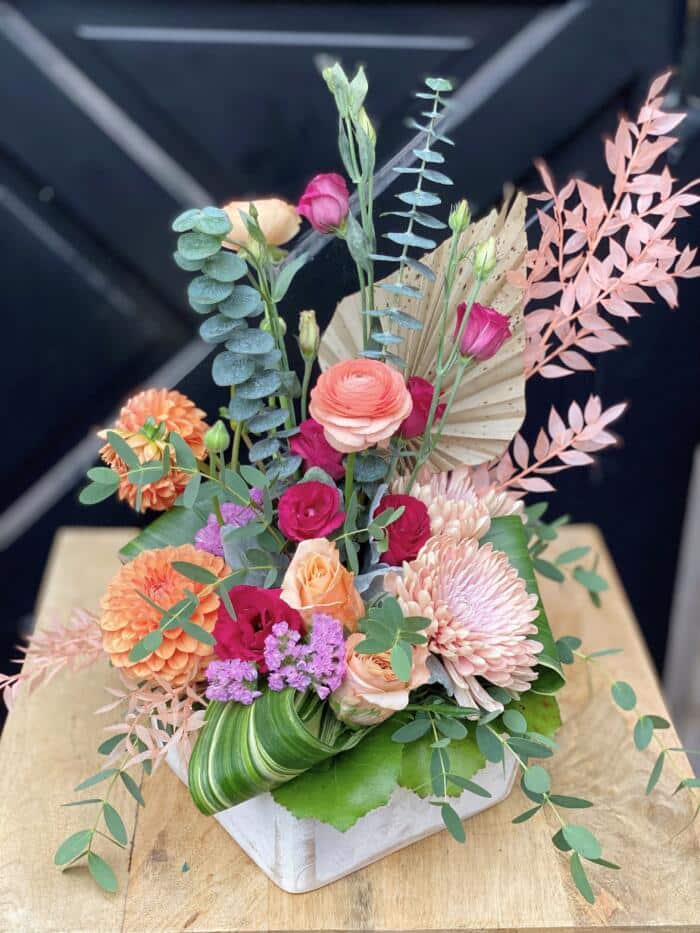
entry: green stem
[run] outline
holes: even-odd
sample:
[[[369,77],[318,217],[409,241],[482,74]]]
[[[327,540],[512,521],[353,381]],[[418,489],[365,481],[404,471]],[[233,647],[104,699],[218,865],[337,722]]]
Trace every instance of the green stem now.
[[[238,471],[240,455],[240,447],[242,432],[242,423],[237,421],[234,431],[232,451],[230,465],[232,471],[236,472]]]
[[[218,496],[213,496],[213,502],[214,512],[216,516],[219,526],[223,527],[225,523],[222,513],[219,498]]]
[[[308,397],[310,381],[314,362],[314,358],[304,358],[304,370],[302,384],[300,404],[302,422],[307,419]]]
[[[354,469],[356,454],[354,451],[347,455],[346,463],[345,484],[344,490],[345,498],[345,506],[346,508],[352,496],[354,481]]]

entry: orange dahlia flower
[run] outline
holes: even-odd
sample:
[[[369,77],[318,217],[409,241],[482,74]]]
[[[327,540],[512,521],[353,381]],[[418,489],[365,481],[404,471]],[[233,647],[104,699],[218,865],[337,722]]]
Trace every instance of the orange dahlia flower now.
[[[199,597],[198,605],[190,620],[208,632],[212,632],[217,618],[220,600],[216,592],[209,591],[207,585],[190,580],[172,568],[173,561],[184,561],[198,564],[221,578],[228,573],[228,568],[221,558],[187,544],[176,547],[169,547],[143,552],[122,567],[110,583],[102,600],[102,613],[99,624],[103,632],[103,646],[113,664],[134,679],[147,679],[155,675],[177,686],[195,680],[213,656],[212,647],[197,640],[178,627],[165,630],[162,645],[142,661],[133,663],[128,659],[131,649],[147,633],[157,629],[162,615],[145,600],[144,595],[163,609],[170,608],[185,597],[187,590]]]
[[[204,414],[189,398],[177,391],[164,389],[148,389],[130,398],[121,410],[119,418],[112,430],[121,436],[137,455],[141,463],[162,460],[169,431],[175,431],[184,439],[198,460],[207,456],[203,437],[209,426],[203,420]],[[142,487],[141,511],[148,509],[162,511],[170,508],[188,483],[191,475],[177,469],[175,464],[166,476]],[[118,498],[127,501],[134,509],[136,504],[138,487],[127,479],[128,468],[110,445],[105,443],[100,452],[103,460],[122,477],[118,489]],[[170,448],[171,462],[175,463],[175,453]]]

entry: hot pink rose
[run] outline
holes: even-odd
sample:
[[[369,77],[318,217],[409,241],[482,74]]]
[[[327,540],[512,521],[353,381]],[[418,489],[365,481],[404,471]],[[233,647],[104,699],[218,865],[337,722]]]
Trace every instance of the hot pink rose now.
[[[344,455],[331,446],[326,439],[323,427],[311,417],[301,423],[299,432],[290,439],[290,447],[293,453],[302,457],[305,471],[315,466],[321,468],[335,481],[344,478],[345,470],[342,460]]]
[[[382,497],[375,512],[375,517],[388,509],[404,508],[402,515],[387,527],[389,548],[380,556],[382,561],[393,566],[400,566],[405,561],[413,561],[431,534],[431,523],[427,507],[423,502],[412,496],[401,494],[389,494]]]
[[[280,530],[290,539],[296,541],[325,537],[340,527],[345,519],[345,513],[340,510],[340,494],[337,488],[326,483],[317,481],[310,481],[297,484],[287,489],[278,500],[278,521]]]
[[[488,360],[496,354],[507,338],[511,336],[510,326],[508,317],[489,307],[474,302],[469,315],[468,320],[460,341],[460,351],[463,355],[472,357],[480,361]],[[466,303],[461,303],[457,309],[457,322],[454,337],[457,338],[466,309]]]
[[[216,640],[215,652],[220,659],[238,659],[256,662],[261,672],[266,674],[267,668],[264,659],[264,645],[266,637],[272,633],[272,628],[277,622],[285,621],[292,630],[302,632],[304,627],[301,614],[280,598],[281,589],[265,589],[247,585],[237,585],[228,592],[236,618],[231,617],[223,601],[219,605],[218,615],[213,634]]]
[[[400,426],[399,433],[405,440],[421,436],[425,430],[434,394],[434,387],[429,381],[417,376],[410,376],[406,384],[413,402],[412,411]],[[439,403],[436,409],[433,423],[438,422],[444,413],[445,403]]]
[[[409,682],[399,681],[392,670],[389,652],[375,655],[357,654],[354,649],[367,636],[358,633],[350,635],[346,642],[346,673],[341,685],[330,695],[329,702],[337,718],[346,723],[363,726],[381,723],[395,712],[405,708],[409,701],[409,692],[427,683],[430,677],[426,662],[429,653],[425,646],[413,647],[413,664]]]
[[[297,206],[298,213],[307,219],[315,230],[325,233],[331,232],[335,228],[340,227],[347,216],[349,208],[349,193],[345,179],[337,173],[317,174],[308,184]]]

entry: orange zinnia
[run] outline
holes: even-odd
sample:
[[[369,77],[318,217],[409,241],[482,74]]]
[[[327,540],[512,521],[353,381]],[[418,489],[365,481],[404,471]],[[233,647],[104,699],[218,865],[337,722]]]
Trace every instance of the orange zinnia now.
[[[145,600],[144,596],[166,611],[191,592],[198,596],[198,605],[189,620],[211,633],[216,622],[220,600],[216,592],[210,590],[208,585],[191,581],[171,567],[174,560],[195,563],[222,578],[229,570],[221,558],[187,544],[176,547],[169,547],[143,552],[122,567],[110,583],[102,600],[102,613],[99,623],[103,633],[103,645],[113,664],[134,679],[147,679],[154,675],[179,686],[196,679],[213,655],[212,647],[197,640],[178,627],[164,630],[162,645],[143,660],[132,664],[128,658],[131,648],[148,633],[158,628],[162,614]]]
[[[164,389],[148,389],[130,398],[121,410],[119,418],[112,430],[121,436],[137,455],[141,463],[163,459],[169,431],[176,431],[189,446],[197,459],[202,459],[207,455],[203,437],[209,426],[203,420],[204,414],[189,398],[177,391]],[[166,476],[142,487],[141,511],[148,509],[162,511],[170,508],[186,486],[191,475],[173,467]],[[110,445],[106,443],[101,450],[102,459],[121,475],[117,496],[135,508],[138,487],[127,479],[128,468]],[[173,463],[176,457],[171,447],[170,453]],[[162,425],[161,431],[155,430]]]

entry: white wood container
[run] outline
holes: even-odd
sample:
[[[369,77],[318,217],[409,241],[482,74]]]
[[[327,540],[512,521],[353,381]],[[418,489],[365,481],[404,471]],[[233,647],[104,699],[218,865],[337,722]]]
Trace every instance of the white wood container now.
[[[308,892],[335,881],[373,862],[444,828],[439,809],[405,789],[397,788],[388,805],[372,811],[361,818],[347,831],[341,832],[328,825],[312,819],[297,819],[266,793],[215,815],[215,819],[273,882],[288,893]],[[461,818],[466,819],[504,800],[513,788],[517,764],[509,755],[504,765],[490,763],[473,777],[475,781],[492,793],[489,799],[465,792],[450,802]],[[183,782],[187,784],[187,771],[177,748],[167,755],[167,763]]]

